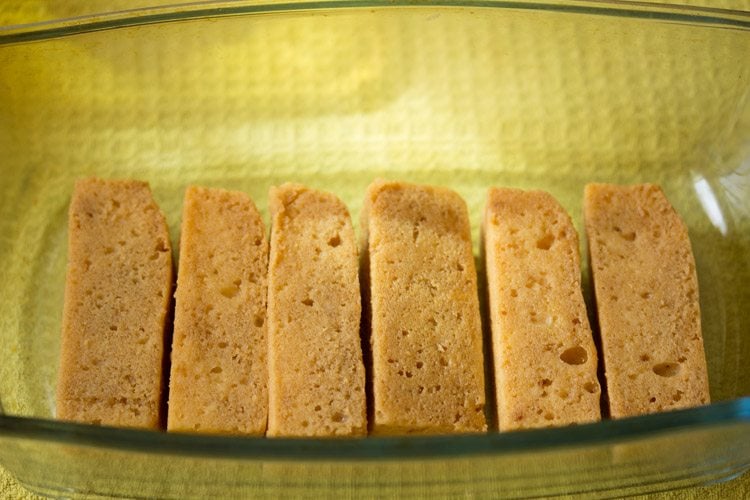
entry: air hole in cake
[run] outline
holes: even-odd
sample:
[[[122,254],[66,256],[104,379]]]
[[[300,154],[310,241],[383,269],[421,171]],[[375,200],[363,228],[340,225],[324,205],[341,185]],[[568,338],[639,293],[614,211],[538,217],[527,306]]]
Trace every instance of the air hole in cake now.
[[[550,421],[554,419],[554,415],[552,413],[548,412],[544,415],[545,420]]]
[[[596,393],[597,391],[597,384],[593,382],[586,382],[583,387],[588,392],[592,394]]]
[[[511,289],[510,292],[510,296],[515,298],[516,297],[518,296],[517,290],[513,289]]]
[[[558,394],[561,399],[567,399],[569,395],[569,393],[565,390],[563,389],[558,392]]]
[[[401,333],[400,331],[402,337],[407,337],[409,335],[409,331],[404,329],[405,330],[401,330]]]
[[[413,375],[412,372],[408,371],[406,371],[405,374],[407,378],[412,378]]]
[[[567,349],[560,355],[560,359],[567,364],[572,365],[580,365],[586,363],[588,358],[587,351],[583,347],[579,346],[575,346]]]
[[[580,319],[576,318],[573,318],[572,320],[572,324],[575,325],[580,325],[581,323]]]
[[[238,286],[233,283],[225,286],[220,289],[221,296],[222,295],[227,298],[232,298],[236,296],[239,291],[239,290]]]
[[[678,374],[680,370],[680,366],[678,363],[668,362],[663,362],[665,363],[660,363],[653,366],[653,372],[658,375],[662,377],[670,377],[674,376]]]
[[[650,292],[644,291],[640,293],[640,297],[644,299],[649,299],[651,296]]]
[[[543,250],[549,250],[554,242],[556,238],[551,234],[546,234],[536,242],[536,247]]]
[[[436,327],[437,325],[437,321],[433,318],[429,318],[427,321],[431,326]]]
[[[212,373],[213,373],[217,374],[222,372],[223,371],[221,367],[216,366],[209,371]]]
[[[439,364],[442,366],[447,367],[449,364],[447,360],[443,357],[440,357],[439,360]]]
[[[320,405],[316,405],[314,408],[314,411],[319,411],[321,410],[321,406]]]
[[[225,342],[219,342],[218,345],[219,348],[226,348],[228,344]]]
[[[460,263],[457,262],[455,265],[456,269],[459,271],[464,271],[464,266]]]
[[[416,364],[416,368],[419,369],[421,369],[423,366],[423,362],[419,361]]]
[[[114,252],[114,249],[111,247],[105,247],[104,250],[104,254],[110,254]]]
[[[260,315],[256,315],[254,318],[254,325],[257,327],[262,327],[264,323],[264,318]]]
[[[673,403],[674,402],[679,402],[681,399],[683,392],[679,390],[672,396]]]
[[[656,398],[655,397],[651,397],[649,400],[650,403],[654,403],[656,402]]]
[[[332,421],[337,423],[341,423],[345,421],[345,417],[342,413],[338,412],[337,412],[332,415]]]
[[[540,379],[539,385],[542,387],[547,387],[551,385],[552,384],[552,380],[545,378],[541,380]]]
[[[312,299],[308,298],[303,300],[302,299],[302,304],[309,307],[313,306],[314,302]]]
[[[337,234],[329,239],[328,241],[328,245],[332,247],[338,247],[341,243],[341,239],[339,235]]]
[[[681,355],[678,359],[678,362],[681,363],[685,362],[687,359],[686,357],[682,356]]]
[[[119,328],[115,325],[110,325],[109,328],[110,331],[117,331],[118,329]]]
[[[650,361],[650,359],[651,359],[649,355],[644,353],[640,356],[640,360],[644,362]]]

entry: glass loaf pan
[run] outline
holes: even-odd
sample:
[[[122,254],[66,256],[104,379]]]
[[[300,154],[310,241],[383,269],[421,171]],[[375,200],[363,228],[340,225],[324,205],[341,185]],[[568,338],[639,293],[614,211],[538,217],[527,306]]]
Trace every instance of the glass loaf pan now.
[[[744,472],[750,460],[750,344],[750,150],[750,15],[731,11],[588,1],[497,2],[257,2],[240,0],[130,11],[0,29],[0,334],[0,464],[31,490],[52,495],[184,496],[281,495],[474,495],[531,496],[580,493],[597,496],[634,494],[726,480]],[[688,225],[697,263],[705,344],[713,405],[684,411],[574,427],[478,436],[294,440],[177,435],[52,422],[66,253],[66,212],[74,180],[87,175],[148,180],[177,240],[182,194],[189,183],[247,191],[265,212],[268,186],[293,180],[334,192],[346,202],[357,222],[365,188],[376,176],[453,187],[468,201],[476,249],[481,208],[490,185],[546,189],[562,201],[581,232],[582,190],[587,181],[660,183]]]

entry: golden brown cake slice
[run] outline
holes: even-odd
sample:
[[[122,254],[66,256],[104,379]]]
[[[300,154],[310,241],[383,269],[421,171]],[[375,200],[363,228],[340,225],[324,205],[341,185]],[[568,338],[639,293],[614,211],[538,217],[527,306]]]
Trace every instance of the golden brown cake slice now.
[[[705,357],[701,332],[697,278],[687,228],[657,185],[618,186],[603,184],[588,184],[585,190],[585,220],[597,305],[610,414],[615,418],[700,405],[709,403],[709,389]]]
[[[76,183],[69,210],[68,262],[62,327],[61,356],[57,390],[56,414],[59,419],[114,426],[157,428],[162,424],[161,406],[165,324],[172,286],[172,267],[169,235],[165,219],[152,197],[148,184],[139,181],[87,179]]]
[[[503,431],[598,421],[600,417],[600,388],[597,378],[597,356],[581,290],[578,235],[568,214],[550,194],[540,191],[492,188],[489,192],[483,223],[483,240],[492,332],[493,357],[499,430]]]
[[[244,193],[190,186],[185,193],[176,299],[168,416],[168,431],[263,435],[266,429],[267,413],[267,343],[266,329],[267,256],[268,248],[263,221],[251,199]]]
[[[378,434],[482,432],[486,430],[483,355],[476,275],[467,208],[458,194],[447,189],[394,182],[375,181],[368,189],[362,218],[364,267],[364,281],[369,281],[370,342],[372,362],[372,433]]]
[[[269,267],[268,317],[269,339],[269,409],[268,436],[343,436],[365,434],[367,427],[365,391],[365,376],[359,335],[361,310],[357,251],[351,219],[345,205],[335,196],[293,183],[270,189],[270,204],[272,219]]]

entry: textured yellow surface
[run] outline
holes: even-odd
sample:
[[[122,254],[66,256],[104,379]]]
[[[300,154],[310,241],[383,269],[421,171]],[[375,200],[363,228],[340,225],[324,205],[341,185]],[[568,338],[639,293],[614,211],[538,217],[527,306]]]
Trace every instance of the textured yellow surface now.
[[[176,237],[183,187],[195,183],[244,190],[264,208],[269,184],[292,180],[333,191],[348,204],[356,222],[365,186],[377,175],[456,188],[468,201],[476,241],[479,211],[489,184],[548,189],[565,205],[580,228],[581,185],[590,180],[659,182],[688,223],[695,249],[702,298],[712,398],[720,400],[748,393],[750,372],[739,368],[750,358],[743,308],[749,297],[743,279],[747,270],[730,257],[747,251],[747,153],[748,107],[742,108],[748,86],[748,33],[652,21],[521,11],[407,9],[244,17],[131,28],[0,48],[0,150],[4,151],[0,230],[0,255],[6,264],[0,271],[1,296],[21,297],[18,302],[0,301],[0,359],[0,393],[6,411],[19,415],[51,416],[64,277],[65,213],[73,180],[85,174],[148,179]],[[6,3],[0,9],[3,25],[87,12],[56,9],[42,2],[24,2],[21,15]],[[746,497],[748,475],[727,485],[693,490],[695,496]],[[10,498],[23,494],[2,475],[0,492]],[[285,478],[291,472],[280,465],[270,476]]]
[[[709,500],[740,499],[747,498],[750,493],[750,473],[746,473],[741,477],[729,482],[716,485],[677,490],[633,497],[632,498],[660,500],[704,499]],[[21,500],[46,498],[32,493],[19,485],[8,472],[0,466],[0,498]],[[381,496],[374,492],[370,492],[368,496],[363,494],[363,498]]]

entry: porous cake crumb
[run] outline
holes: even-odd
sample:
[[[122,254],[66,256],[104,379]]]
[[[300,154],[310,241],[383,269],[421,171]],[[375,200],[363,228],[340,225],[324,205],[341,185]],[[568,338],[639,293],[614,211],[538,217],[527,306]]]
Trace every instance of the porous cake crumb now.
[[[597,378],[597,356],[581,290],[579,244],[578,235],[568,214],[550,194],[540,191],[492,188],[489,192],[483,223],[483,240],[490,312],[498,421],[500,431],[563,425],[598,421],[600,417],[600,388]]]
[[[375,181],[368,189],[362,219],[364,267],[363,278],[368,285],[373,409],[371,426],[372,434],[441,433],[481,432],[486,430],[484,376],[481,327],[476,276],[467,207],[458,194],[447,189],[394,182]]]
[[[176,300],[167,430],[188,432],[263,435],[266,429],[267,417],[267,340],[266,309],[268,244],[265,235],[265,226],[252,200],[245,193],[189,186],[185,194],[183,212]]]
[[[165,326],[172,287],[172,262],[169,236],[165,218],[154,201],[147,183],[127,180],[84,179],[76,183],[69,210],[68,261],[62,329],[61,358],[57,389],[56,415],[60,419],[110,426],[158,428],[162,423],[161,409]]]
[[[367,429],[365,377],[360,338],[361,299],[358,277],[358,254],[351,220],[346,206],[333,195],[294,184],[286,184],[270,189],[270,205],[272,220],[269,266],[268,318],[269,327],[269,405],[268,436],[348,436],[365,434]]]
[[[705,356],[701,332],[697,276],[687,228],[658,186],[648,184],[629,186],[590,184],[585,187],[585,222],[597,305],[610,414],[616,418],[701,405],[709,403],[709,389]]]

